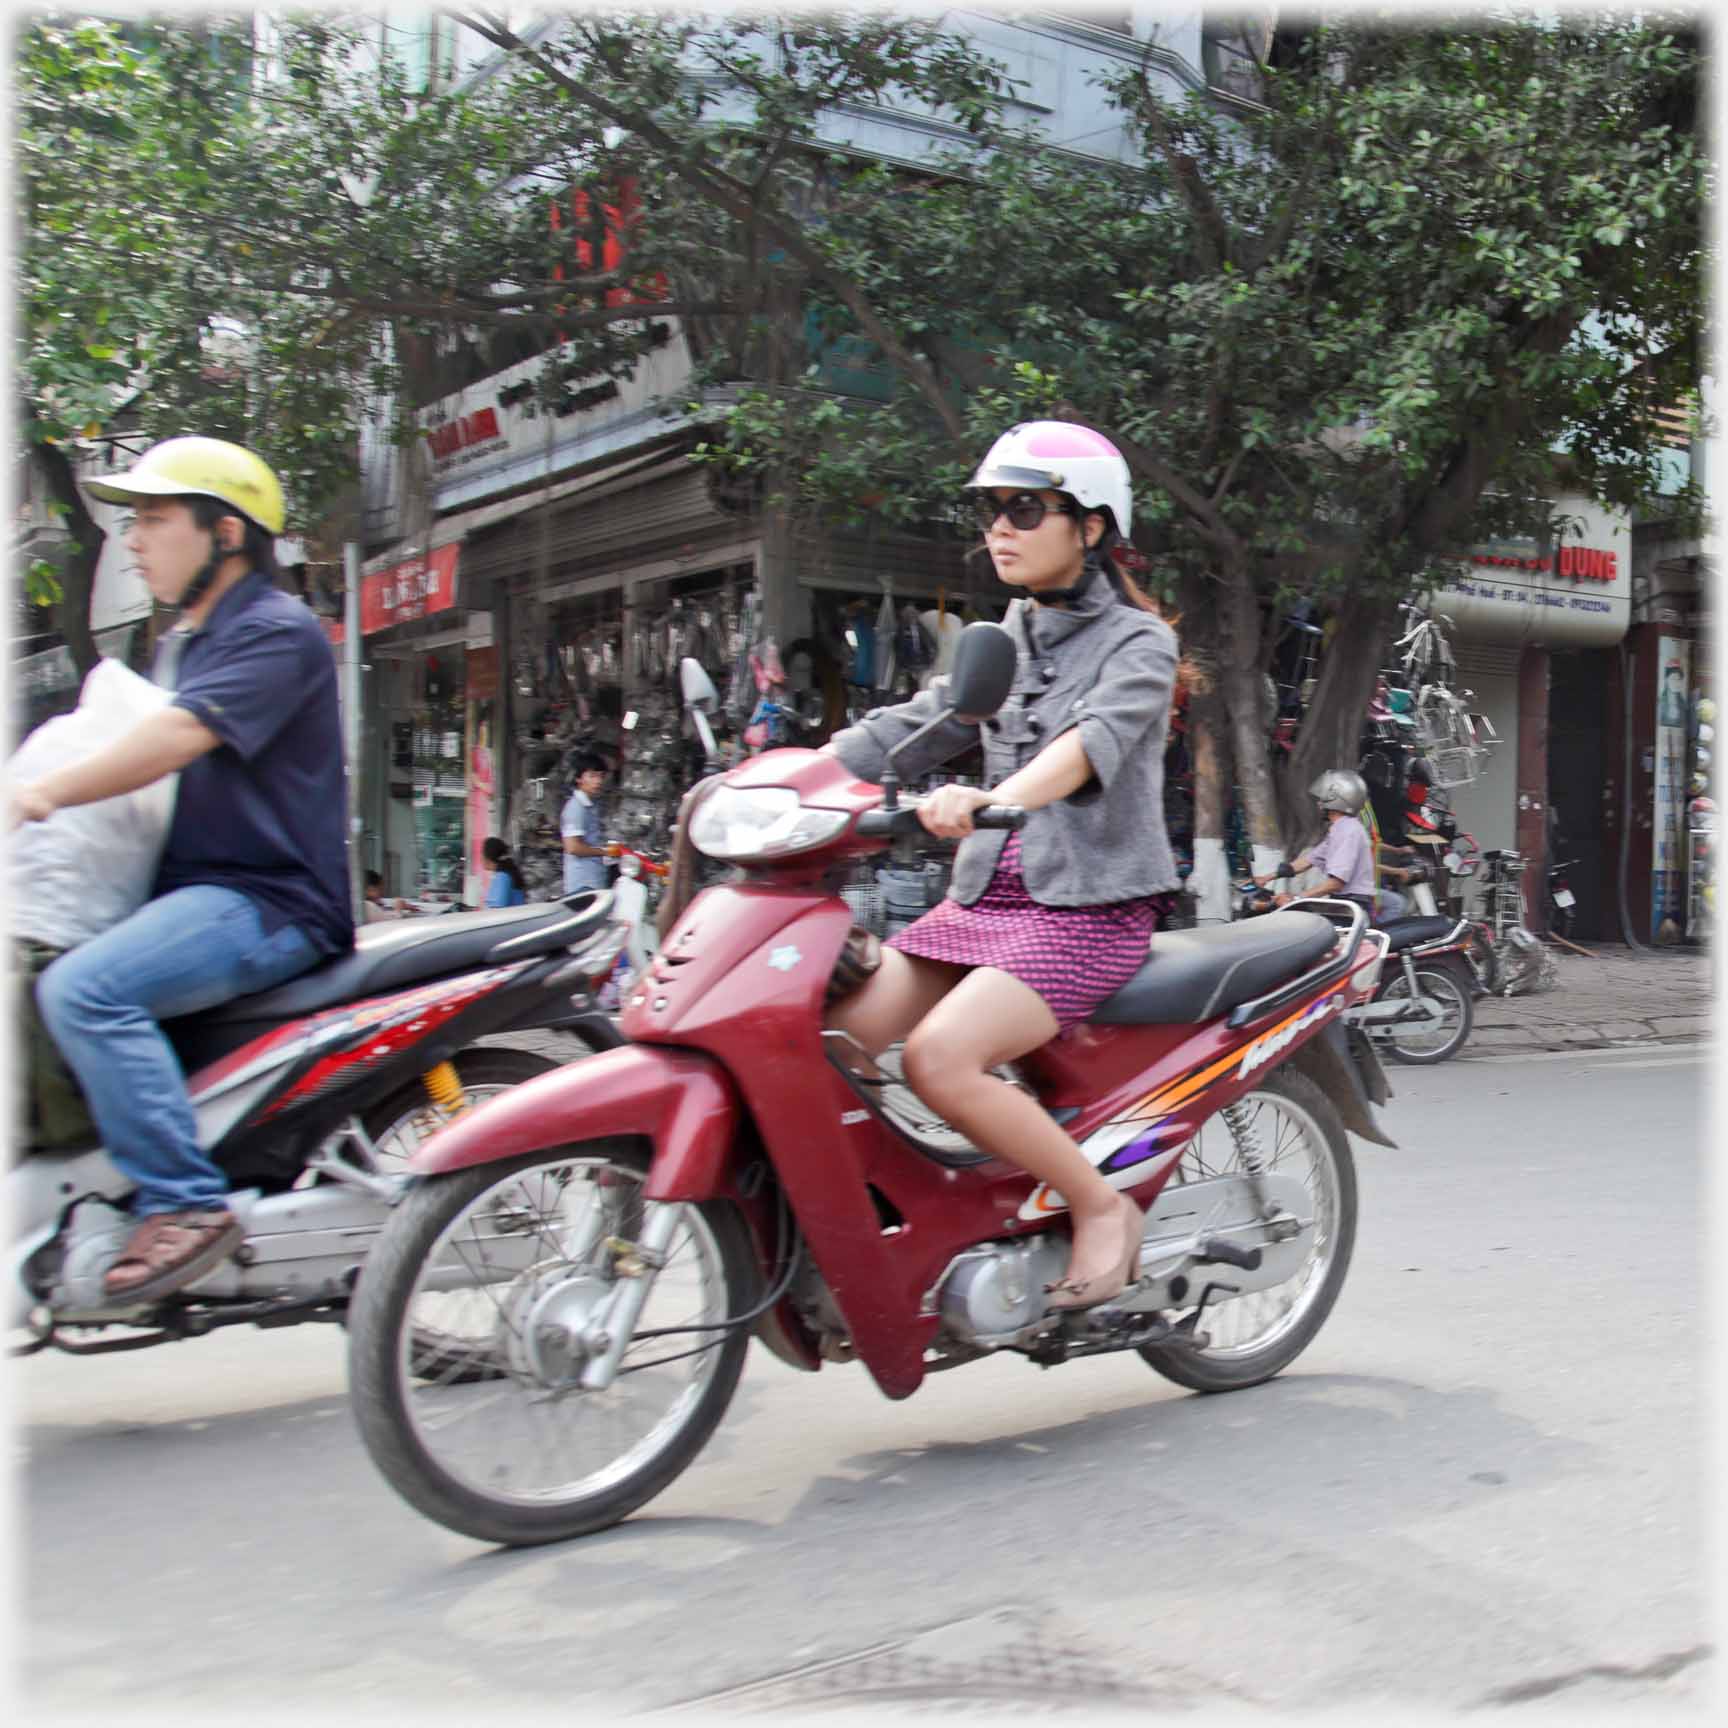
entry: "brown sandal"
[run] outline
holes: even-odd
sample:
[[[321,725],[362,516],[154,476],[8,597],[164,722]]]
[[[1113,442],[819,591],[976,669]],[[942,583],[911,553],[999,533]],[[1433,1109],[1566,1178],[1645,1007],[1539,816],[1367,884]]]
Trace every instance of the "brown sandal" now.
[[[103,1281],[104,1294],[114,1301],[145,1302],[162,1297],[197,1279],[229,1256],[244,1240],[244,1227],[230,1210],[220,1209],[152,1214],[141,1219]]]
[[[1145,1219],[1143,1211],[1125,1196],[1120,1196],[1123,1253],[1116,1266],[1107,1273],[1079,1281],[1067,1276],[1044,1288],[1053,1299],[1046,1305],[1053,1310],[1075,1310],[1093,1307],[1116,1298],[1136,1279]]]

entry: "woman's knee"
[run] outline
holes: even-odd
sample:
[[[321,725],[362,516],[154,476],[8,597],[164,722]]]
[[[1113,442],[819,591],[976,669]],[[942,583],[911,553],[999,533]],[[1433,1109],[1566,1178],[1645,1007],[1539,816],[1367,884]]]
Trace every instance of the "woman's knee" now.
[[[928,1102],[977,1082],[984,1075],[987,1065],[984,1054],[970,1042],[947,1027],[926,1021],[914,1029],[906,1041],[902,1061],[905,1077],[916,1093]]]

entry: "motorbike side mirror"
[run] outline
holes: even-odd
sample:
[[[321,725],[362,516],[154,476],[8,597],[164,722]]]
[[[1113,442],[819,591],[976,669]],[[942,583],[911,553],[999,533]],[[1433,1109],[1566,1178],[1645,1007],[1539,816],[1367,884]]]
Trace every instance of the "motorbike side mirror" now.
[[[683,702],[690,712],[706,757],[711,760],[716,756],[717,746],[707,715],[718,703],[718,694],[712,680],[700,662],[695,657],[687,656],[680,661],[679,676]]]
[[[966,626],[959,635],[947,691],[948,701],[960,719],[974,723],[995,714],[1002,707],[1011,689],[1018,662],[1018,651],[1006,628],[982,620]]]
[[[682,699],[685,705],[701,712],[711,707],[719,700],[713,681],[697,658],[686,656],[681,661],[679,670]]]

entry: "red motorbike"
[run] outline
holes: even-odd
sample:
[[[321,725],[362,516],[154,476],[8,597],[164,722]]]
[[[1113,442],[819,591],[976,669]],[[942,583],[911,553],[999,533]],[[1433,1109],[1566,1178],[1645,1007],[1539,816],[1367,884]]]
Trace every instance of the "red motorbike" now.
[[[688,818],[690,841],[737,872],[693,901],[624,1005],[625,1046],[521,1086],[433,1136],[410,1166],[414,1178],[371,1254],[350,1315],[351,1388],[358,1422],[374,1462],[410,1503],[458,1533],[515,1546],[562,1539],[611,1526],[662,1490],[696,1457],[727,1409],[752,1335],[797,1369],[860,1360],[888,1398],[908,1397],[928,1374],[1010,1350],[1041,1366],[1127,1349],[1182,1386],[1216,1392],[1258,1384],[1290,1365],[1316,1334],[1340,1292],[1355,1238],[1357,1193],[1346,1129],[1385,1144],[1369,1108],[1389,1095],[1374,1052],[1343,1016],[1374,993],[1388,943],[1350,903],[1318,900],[1246,924],[1158,934],[1143,970],[1081,1026],[1000,1073],[1005,1083],[1027,1088],[1148,1216],[1137,1280],[1114,1302],[1077,1313],[1048,1311],[1044,1290],[1066,1270],[1070,1240],[1063,1197],[1006,1162],[977,1152],[844,1034],[824,1029],[825,997],[853,923],[838,886],[858,860],[911,837],[917,814],[894,790],[858,782],[834,756],[785,748],[732,769]],[[1013,644],[997,626],[971,625],[963,638],[950,695],[968,720],[994,713],[1015,673]],[[462,1338],[449,1376],[428,1375],[413,1342],[428,1329]],[[1017,825],[1020,811],[980,811],[979,826]]]

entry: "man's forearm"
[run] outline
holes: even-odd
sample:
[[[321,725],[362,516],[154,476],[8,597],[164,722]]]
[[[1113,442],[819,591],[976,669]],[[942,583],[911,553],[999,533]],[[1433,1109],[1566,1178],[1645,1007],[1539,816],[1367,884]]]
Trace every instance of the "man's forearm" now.
[[[29,790],[49,810],[83,805],[135,791],[178,771],[219,745],[219,737],[186,709],[171,706],[145,720],[119,741],[86,760],[53,771],[33,783]]]

